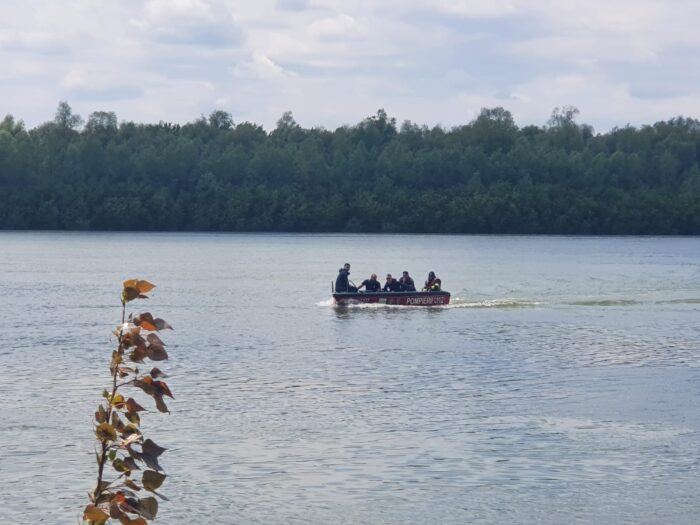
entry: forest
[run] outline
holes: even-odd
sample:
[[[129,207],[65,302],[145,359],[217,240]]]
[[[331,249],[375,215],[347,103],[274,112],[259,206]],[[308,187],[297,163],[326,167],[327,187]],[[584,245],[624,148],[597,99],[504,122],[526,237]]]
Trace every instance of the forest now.
[[[0,229],[171,231],[429,233],[588,234],[700,234],[700,121],[681,117],[638,127],[627,126],[596,134],[591,126],[577,123],[578,110],[570,106],[555,109],[546,125],[517,127],[510,112],[503,108],[484,108],[473,121],[449,129],[423,126],[407,121],[399,124],[382,110],[354,125],[333,130],[301,127],[287,111],[270,132],[251,122],[235,123],[229,113],[219,110],[183,125],[168,123],[144,124],[118,120],[114,112],[95,111],[85,121],[62,101],[53,119],[32,129],[10,114],[0,122]]]

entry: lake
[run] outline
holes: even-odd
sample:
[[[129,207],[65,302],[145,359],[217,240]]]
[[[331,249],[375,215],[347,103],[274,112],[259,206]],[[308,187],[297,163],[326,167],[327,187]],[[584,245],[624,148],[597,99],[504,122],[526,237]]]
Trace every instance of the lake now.
[[[119,295],[124,278],[148,279],[158,285],[147,302],[133,302],[132,312],[148,310],[169,321],[176,330],[164,334],[171,360],[162,364],[176,400],[169,400],[170,416],[151,411],[142,416],[144,434],[169,450],[160,458],[168,476],[161,490],[171,501],[162,503],[158,521],[170,524],[228,523],[447,524],[478,523],[698,523],[700,482],[700,238],[608,237],[188,234],[2,232],[0,236],[0,398],[3,404],[0,431],[0,523],[77,523],[96,475],[92,415],[109,380],[108,362],[115,342],[109,335],[120,319]],[[352,263],[352,280],[409,270],[418,284],[434,269],[452,295],[452,304],[443,308],[369,306],[336,308],[329,299],[331,284],[344,261]],[[148,408],[153,402],[132,392]]]

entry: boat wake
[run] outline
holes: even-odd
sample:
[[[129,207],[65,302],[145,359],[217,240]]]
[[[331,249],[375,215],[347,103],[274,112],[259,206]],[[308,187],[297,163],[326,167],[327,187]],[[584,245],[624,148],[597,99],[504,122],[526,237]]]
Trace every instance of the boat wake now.
[[[537,301],[507,298],[499,299],[492,299],[477,301],[455,297],[447,307],[448,308],[486,308],[490,309],[507,308],[532,308],[540,306],[544,304],[543,302]]]
[[[428,309],[504,309],[535,308],[545,306],[554,307],[558,306],[591,307],[631,307],[645,304],[668,305],[693,305],[700,304],[700,298],[688,298],[661,300],[652,300],[644,301],[632,299],[592,299],[570,300],[542,301],[508,298],[504,298],[477,300],[457,297],[452,297],[450,304],[429,306]],[[390,305],[378,303],[360,303],[338,306],[332,298],[315,303],[319,307],[337,307],[357,309],[417,309],[412,305]]]
[[[435,305],[419,308],[440,309],[480,308],[484,309],[511,308],[529,308],[536,307],[544,303],[536,301],[522,300],[508,298],[477,301],[454,297],[448,305]],[[343,305],[337,305],[331,297],[330,299],[318,302],[316,306],[329,307],[334,307],[358,309],[408,309],[413,310],[418,309],[413,305],[392,305],[377,303],[358,303]]]

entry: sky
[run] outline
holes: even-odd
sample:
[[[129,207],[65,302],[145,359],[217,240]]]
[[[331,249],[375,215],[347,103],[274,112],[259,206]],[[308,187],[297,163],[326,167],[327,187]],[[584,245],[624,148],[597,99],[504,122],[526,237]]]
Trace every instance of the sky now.
[[[231,113],[235,122],[251,121],[271,130],[284,111],[291,111],[300,126],[334,128],[358,123],[381,108],[397,120],[447,128],[471,122],[483,107],[503,107],[512,113],[518,125],[545,125],[554,108],[572,104],[580,110],[578,120],[603,133],[616,126],[653,124],[679,115],[700,118],[700,2],[681,0],[252,0],[0,0],[0,118],[9,113],[31,128],[52,119],[59,101],[66,101],[85,118],[93,111],[114,111],[120,121],[185,123],[218,109]]]

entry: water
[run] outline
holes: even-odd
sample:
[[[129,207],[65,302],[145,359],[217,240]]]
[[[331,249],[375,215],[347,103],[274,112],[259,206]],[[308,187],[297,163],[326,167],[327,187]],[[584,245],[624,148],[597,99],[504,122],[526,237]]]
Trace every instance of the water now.
[[[165,334],[171,359],[165,366],[174,395],[170,416],[149,412],[142,417],[144,433],[168,449],[161,461],[169,476],[161,490],[172,500],[161,505],[160,522],[173,524],[206,523],[697,523],[700,459],[700,243],[697,238],[600,238],[469,236],[236,235],[17,233],[0,233],[0,407],[0,523],[76,523],[95,477],[91,415],[108,380],[109,332],[119,319],[118,293],[123,278],[147,278],[158,285],[148,302],[134,305],[167,319],[176,329]],[[434,269],[454,298],[450,307],[431,309],[371,306],[337,308],[330,305],[330,284],[339,265],[351,261],[356,283],[370,275],[409,270],[419,283]]]

